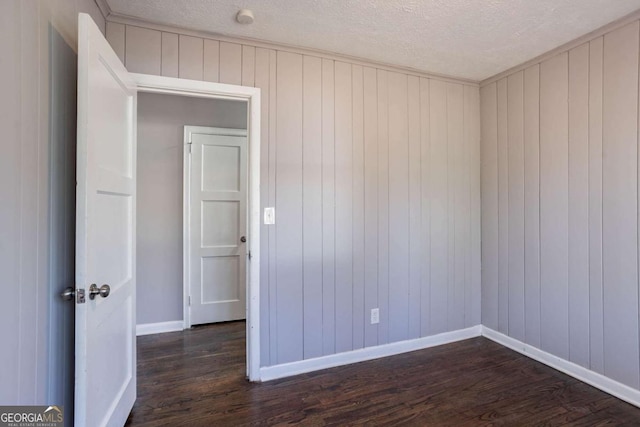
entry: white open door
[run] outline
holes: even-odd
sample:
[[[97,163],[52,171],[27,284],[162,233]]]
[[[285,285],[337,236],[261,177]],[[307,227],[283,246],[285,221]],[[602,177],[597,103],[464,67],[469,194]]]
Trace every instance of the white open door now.
[[[75,375],[75,426],[123,426],[130,412],[136,397],[135,308],[136,103],[136,85],[89,15],[80,14],[78,41],[78,111],[77,160],[76,264]]]

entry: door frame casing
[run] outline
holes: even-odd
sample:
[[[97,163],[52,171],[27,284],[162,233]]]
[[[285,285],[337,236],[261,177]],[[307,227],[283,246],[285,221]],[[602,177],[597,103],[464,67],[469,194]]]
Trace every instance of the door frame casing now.
[[[246,330],[246,341],[247,345],[246,358],[247,374],[250,381],[260,381],[260,88],[249,87],[143,74],[130,73],[137,86],[138,92],[238,101],[247,102],[248,177],[248,205],[247,209],[248,227],[248,248],[251,254],[247,269]],[[188,294],[184,299],[188,304]],[[183,218],[183,224],[188,219]]]
[[[248,137],[248,131],[245,129],[237,129],[216,127],[184,125],[184,144],[183,151],[184,155],[183,170],[183,296],[183,308],[184,330],[192,326],[190,305],[191,283],[191,243],[191,175],[193,166],[192,161],[191,143],[189,139],[190,133],[201,133],[193,130],[197,130],[204,134],[212,135],[229,136]],[[251,242],[251,232],[248,221],[250,206],[249,194],[247,190],[245,215],[243,219],[246,225],[246,238]],[[245,276],[245,290],[248,291],[248,284],[249,270],[251,259],[247,257]],[[249,248],[249,252],[253,257],[253,252]],[[249,172],[248,161],[247,159],[247,172]]]

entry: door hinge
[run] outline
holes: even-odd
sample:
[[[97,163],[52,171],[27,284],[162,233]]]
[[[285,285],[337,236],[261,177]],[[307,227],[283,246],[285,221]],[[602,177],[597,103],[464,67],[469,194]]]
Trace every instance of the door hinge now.
[[[189,302],[188,303],[190,307],[191,305],[191,296],[189,296]]]
[[[250,249],[248,252],[248,259],[250,260],[252,259],[252,255]]]
[[[188,144],[189,150],[189,154],[193,153],[192,152],[192,144],[190,141]]]

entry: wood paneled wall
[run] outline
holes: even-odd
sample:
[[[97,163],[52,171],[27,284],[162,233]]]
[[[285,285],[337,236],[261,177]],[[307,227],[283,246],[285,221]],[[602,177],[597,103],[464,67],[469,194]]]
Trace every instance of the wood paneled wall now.
[[[638,217],[638,85],[639,25],[637,21],[481,87],[482,146],[482,321],[484,325],[636,388],[640,387],[638,261],[639,254]]]
[[[7,0],[0,2],[0,25],[2,29],[0,40],[0,124],[3,130],[3,140],[0,147],[0,287],[5,295],[0,300],[0,335],[3,349],[0,353],[0,401],[2,405],[64,404],[66,414],[73,413],[73,305],[62,301],[58,294],[68,286],[73,286],[74,271],[76,79],[77,21],[79,12],[89,13],[100,28],[104,29],[105,21],[93,0],[51,0],[33,1]]]
[[[276,207],[276,226],[262,226],[261,314],[262,365],[273,365],[435,334],[480,324],[480,242],[479,87],[417,76],[318,56],[197,37],[108,22],[107,37],[129,71],[260,87],[262,94],[261,204]],[[370,325],[370,309],[380,307],[380,324]]]

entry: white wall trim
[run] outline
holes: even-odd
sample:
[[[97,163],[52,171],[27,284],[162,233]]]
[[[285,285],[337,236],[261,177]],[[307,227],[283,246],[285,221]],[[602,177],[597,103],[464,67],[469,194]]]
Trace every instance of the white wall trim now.
[[[584,382],[633,405],[640,407],[640,390],[637,390],[572,362],[568,361],[544,351],[498,332],[485,326],[481,326],[482,336],[544,364]]]
[[[182,218],[183,232],[183,249],[182,253],[183,257],[183,326],[185,330],[191,327],[190,304],[190,285],[191,279],[190,275],[191,271],[189,267],[190,263],[190,232],[189,211],[190,186],[189,181],[185,179],[186,173],[190,173],[191,167],[190,145],[183,144],[183,214]]]
[[[139,336],[161,333],[180,331],[184,330],[183,329],[183,321],[179,320],[177,321],[171,321],[154,323],[140,324],[136,325],[136,335]]]
[[[426,337],[403,341],[371,347],[299,361],[260,368],[260,375],[261,381],[267,381],[319,370],[400,354],[481,336],[481,324],[476,326]]]
[[[320,370],[401,354],[455,342],[475,337],[482,336],[537,361],[586,383],[633,405],[640,408],[640,391],[598,373],[527,344],[482,325],[477,325],[472,327],[425,337],[376,346],[299,361],[260,368],[259,373],[260,381],[268,381]],[[171,321],[136,325],[137,336],[178,331],[183,330],[183,321]]]

